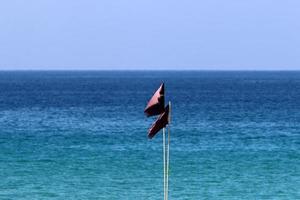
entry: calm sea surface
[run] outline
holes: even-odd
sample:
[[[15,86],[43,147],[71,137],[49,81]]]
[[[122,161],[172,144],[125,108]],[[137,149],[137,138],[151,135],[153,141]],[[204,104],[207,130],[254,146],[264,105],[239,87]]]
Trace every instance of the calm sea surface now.
[[[300,72],[92,72],[82,72],[0,72],[0,200],[41,200],[45,199],[62,200],[90,200],[94,199],[115,200],[154,200],[163,199],[162,148],[162,134],[160,133],[152,140],[147,140],[147,130],[154,119],[148,119],[143,115],[143,110],[148,100],[161,83],[165,81],[167,100],[172,100],[173,116],[171,138],[170,200],[221,200],[300,199]]]

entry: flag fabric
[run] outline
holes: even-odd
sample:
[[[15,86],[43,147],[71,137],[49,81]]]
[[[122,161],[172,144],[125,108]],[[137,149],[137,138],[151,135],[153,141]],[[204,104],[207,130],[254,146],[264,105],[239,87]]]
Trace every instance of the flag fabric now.
[[[147,117],[158,115],[164,112],[164,105],[165,101],[164,96],[164,83],[161,84],[161,85],[149,101],[144,111]]]
[[[151,139],[163,128],[169,123],[169,105],[167,105],[163,112],[153,124],[149,130],[148,133],[148,138]]]

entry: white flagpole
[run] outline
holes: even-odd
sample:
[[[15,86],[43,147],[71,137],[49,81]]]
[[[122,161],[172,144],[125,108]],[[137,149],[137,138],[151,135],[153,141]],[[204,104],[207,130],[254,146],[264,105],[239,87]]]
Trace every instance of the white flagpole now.
[[[165,145],[166,147],[165,134],[165,128],[163,128],[163,159],[164,175],[164,190],[163,188],[164,192],[164,200],[166,200],[166,150]]]
[[[169,186],[169,166],[170,160],[169,162],[170,154],[169,152],[170,148],[170,131],[171,115],[171,103],[169,100],[169,112],[168,127],[168,135],[167,150],[167,170],[166,174],[167,172],[166,183],[166,200],[168,200]]]

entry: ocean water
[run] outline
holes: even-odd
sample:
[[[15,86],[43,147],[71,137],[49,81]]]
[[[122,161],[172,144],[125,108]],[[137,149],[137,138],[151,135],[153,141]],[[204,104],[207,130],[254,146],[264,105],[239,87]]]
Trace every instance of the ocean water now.
[[[166,98],[172,102],[170,189],[170,200],[198,200],[285,199],[300,199],[300,72],[173,72],[169,71],[155,72],[129,71],[107,72],[94,71],[58,72],[10,72],[0,72],[0,200],[41,200],[45,199],[62,200],[70,199],[87,200],[97,199],[112,200],[152,200],[163,199],[162,133],[151,140],[147,139],[147,130],[154,119],[145,118],[143,111],[147,101],[163,80],[166,85]]]

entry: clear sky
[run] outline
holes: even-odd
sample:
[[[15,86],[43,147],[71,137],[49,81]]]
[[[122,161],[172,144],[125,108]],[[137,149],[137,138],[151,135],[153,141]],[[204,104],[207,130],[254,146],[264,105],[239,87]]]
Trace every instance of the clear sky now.
[[[273,69],[279,70],[290,69],[300,69],[300,0],[294,0],[134,0],[9,0],[0,2],[0,69],[10,70],[19,69],[141,69],[216,69],[256,70]]]

